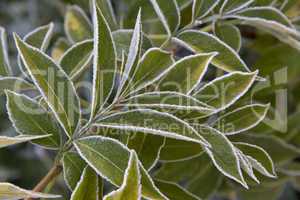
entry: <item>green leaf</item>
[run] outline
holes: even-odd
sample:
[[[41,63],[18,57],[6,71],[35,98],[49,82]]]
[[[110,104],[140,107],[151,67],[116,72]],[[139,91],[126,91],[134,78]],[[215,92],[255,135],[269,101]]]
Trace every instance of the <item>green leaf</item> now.
[[[61,58],[59,62],[59,64],[66,73],[67,74],[73,79],[82,73],[91,63],[92,58],[93,44],[92,40],[85,40],[75,44],[64,53]]]
[[[91,167],[88,166],[84,169],[79,182],[77,183],[76,187],[73,192],[70,200],[98,200],[98,177],[96,173]]]
[[[255,0],[254,5],[257,6],[265,6],[272,5],[270,4],[274,1],[272,0]]]
[[[138,156],[140,161],[147,171],[148,171],[154,167],[157,162],[159,158],[160,152],[165,142],[165,138],[163,137],[153,135],[145,133],[135,133],[129,137],[128,143],[127,145],[129,149],[134,149],[136,152]]]
[[[100,136],[91,136],[75,141],[74,145],[81,156],[90,166],[94,168],[97,173],[110,182],[115,185],[121,187],[123,180],[130,156],[130,150],[125,146],[121,143],[113,139],[107,138]],[[140,174],[141,172],[142,195],[146,198],[156,199],[160,200],[163,199],[163,200],[167,199],[160,193],[152,181],[151,178],[141,164],[139,164]]]
[[[259,184],[260,182],[256,176],[253,170],[253,167],[248,157],[241,152],[237,147],[236,149],[239,159],[241,167],[255,182]]]
[[[155,173],[155,178],[171,182],[180,182],[189,181],[197,177],[195,176],[197,175],[201,175],[202,172],[205,172],[207,166],[212,165],[210,161],[210,159],[207,154],[203,153],[202,154],[198,156],[193,158],[180,161],[171,162],[167,163],[162,163],[162,167]]]
[[[219,4],[220,0],[193,0],[192,17],[192,22],[195,22],[195,20],[200,19],[206,16],[207,15]]]
[[[59,62],[59,61],[64,54],[70,47],[70,45],[66,38],[61,37],[57,39],[52,48],[51,55],[51,56],[55,61]]]
[[[240,31],[236,26],[229,24],[221,24],[215,23],[214,31],[216,36],[221,40],[227,44],[231,47],[238,52],[239,52],[240,49],[242,44],[242,40]]]
[[[131,82],[131,78],[134,77],[138,64],[141,52],[142,38],[142,34],[141,15],[141,10],[139,10],[136,20],[136,22],[134,30],[132,36],[128,55],[127,60],[125,64],[123,74],[119,88],[120,92],[124,90],[128,90],[130,86]]]
[[[273,7],[249,7],[251,8],[244,9],[241,11],[236,13],[235,15],[242,16],[242,17],[255,18],[262,19],[270,21],[274,21],[279,23],[288,27],[293,27],[292,23],[290,21],[286,15],[285,15],[279,10]]]
[[[104,200],[140,200],[141,198],[141,175],[140,175],[138,159],[136,153],[133,151],[131,151],[130,158],[128,162],[128,166],[125,172],[125,176],[121,187],[117,190],[112,192],[104,197]]]
[[[171,182],[176,182],[185,183],[189,192],[191,192],[201,198],[205,199],[209,199],[210,196],[217,190],[221,183],[222,177],[218,171],[213,165],[210,160],[207,154],[204,153],[194,158],[181,161],[167,163],[163,163],[162,167],[159,170],[155,175],[158,179],[165,180]]]
[[[115,16],[112,5],[111,6],[111,1],[105,0],[96,0],[97,4],[98,7],[101,8],[102,13],[104,17],[109,25],[112,31],[118,28],[118,24],[117,24]]]
[[[4,182],[0,183],[0,200],[13,200],[31,198],[59,198],[62,197],[58,195],[46,194],[35,192],[23,189],[19,187],[9,183],[5,183]]]
[[[175,116],[179,115],[181,117],[187,115],[192,111],[196,111],[199,113],[208,114],[214,111],[211,107],[199,101],[191,96],[176,92],[170,92],[165,91],[161,92],[150,92],[137,95],[133,96],[126,100],[125,106],[129,107],[146,108],[156,109],[157,110],[170,113],[175,115]]]
[[[130,5],[128,10],[126,14],[124,14],[123,18],[124,18],[123,22],[123,26],[126,28],[131,28],[133,27],[135,23],[134,19],[140,8],[142,11],[142,20],[143,30],[149,37],[156,34],[163,34],[165,39],[166,34],[166,30],[164,25],[162,23],[155,10],[154,9],[153,4],[149,1],[147,1],[131,0],[126,3]]]
[[[203,199],[210,199],[210,197],[216,193],[221,184],[223,179],[221,175],[217,170],[212,164],[208,164],[204,169],[199,172],[196,172],[191,180],[189,180],[187,185],[187,189],[194,194]]]
[[[180,8],[180,10],[184,9],[186,7],[190,4],[192,4],[190,3],[194,0],[176,0],[179,8]]]
[[[75,5],[75,6],[69,6],[66,12],[64,26],[65,32],[68,38],[72,43],[76,43],[87,39],[91,39],[93,35],[92,32],[92,26],[90,21],[87,16],[81,8]]]
[[[130,45],[133,34],[133,30],[124,29],[120,29],[116,31],[115,31],[112,33],[114,41],[116,45],[116,48],[118,60],[122,60],[122,52],[125,52],[126,55],[128,55],[130,50]],[[149,38],[144,34],[143,33],[142,42],[141,53],[144,53],[153,46]]]
[[[37,136],[46,135],[52,135],[46,138],[34,141],[34,143],[50,149],[58,149],[60,146],[60,139],[59,128],[53,120],[52,116],[37,102],[31,99],[24,95],[15,93],[10,91],[6,91],[7,101],[7,109],[9,116],[10,120],[13,124],[13,125],[17,132],[23,135],[39,135]]]
[[[67,185],[70,190],[74,190],[78,182],[80,181],[81,175],[83,171],[87,164],[85,163],[77,153],[73,152],[69,151],[71,152],[66,152],[63,157],[63,162],[62,160],[63,165],[63,169],[64,179]]]
[[[200,198],[189,192],[184,188],[179,185],[174,183],[161,180],[155,180],[155,183],[160,190],[170,199],[175,200],[200,200]]]
[[[103,182],[102,176],[101,178],[98,174],[98,200],[102,200],[103,199],[104,185],[104,180]]]
[[[168,68],[174,63],[174,60],[171,53],[164,51],[159,48],[152,48],[148,50],[147,50],[140,60],[135,74],[132,81],[132,87],[137,90],[144,88],[150,84],[160,75]]]
[[[198,31],[192,30],[188,30],[190,31],[185,31],[178,35],[178,39],[174,38],[174,42],[196,53],[218,52],[219,54],[212,59],[212,64],[219,68],[224,70],[228,72],[237,71],[249,71],[249,70],[245,63],[233,49],[225,43],[216,37],[212,35],[205,32]]]
[[[151,3],[158,17],[162,23],[166,31],[169,36],[179,28],[180,22],[180,13],[179,8],[177,4],[176,0],[171,0],[167,3],[166,4],[164,0],[150,0]]]
[[[114,72],[117,66],[116,51],[111,31],[99,7],[95,4],[95,0],[93,5],[94,21],[94,50],[93,73],[93,82],[92,105],[91,118],[95,116],[100,109],[106,102],[114,87]]]
[[[30,45],[35,47],[39,49],[44,52],[45,52],[48,47],[53,33],[54,25],[55,24],[51,23],[50,24],[43,26],[41,26],[37,28],[29,33],[24,37],[24,41]]]
[[[224,0],[224,1],[221,8],[221,12],[224,13],[231,13],[235,12],[239,10],[241,10],[247,7],[255,1],[256,0],[237,0],[239,1],[233,0]]]
[[[0,76],[6,76],[11,75],[11,69],[8,56],[7,42],[6,39],[6,33],[4,28],[0,27]]]
[[[74,87],[70,79],[60,67],[48,56],[43,53],[39,50],[27,44],[23,41],[15,34],[14,36],[17,47],[26,68],[34,82],[39,91],[61,125],[67,135],[71,137],[76,130],[80,124],[80,110],[79,99],[77,95]]]
[[[0,136],[0,148],[6,147],[8,146],[17,144],[33,140],[49,137],[51,135],[43,135],[39,136],[35,135],[34,136],[30,135],[21,135],[14,137]]]
[[[283,140],[277,137],[269,135],[264,136],[260,136],[243,134],[244,135],[235,135],[230,137],[231,141],[236,142],[241,142],[250,144],[254,144],[258,146],[263,148],[270,156],[275,164],[276,165],[282,165],[298,157],[300,153],[299,149],[287,143]]]
[[[180,8],[181,21],[180,28],[183,27],[187,26],[188,25],[193,23],[191,12],[193,15],[193,6],[194,0],[177,0],[178,3]],[[205,0],[204,2],[206,2]]]
[[[43,52],[45,52],[46,51],[48,47],[53,34],[54,24],[52,23],[49,24],[44,26],[41,26],[30,32],[25,36],[23,40],[28,44],[39,49]],[[27,72],[23,62],[20,57],[19,55],[18,57],[18,64],[23,74],[27,77],[28,77],[28,72]]]
[[[237,153],[233,145],[226,136],[218,131],[212,128],[204,126],[200,126],[196,128],[210,144],[212,148],[205,147],[205,149],[207,153],[210,157],[212,159],[213,163],[220,172],[231,179],[232,179],[244,186],[246,188],[248,188],[247,183],[246,183],[242,174],[238,157]]]
[[[233,104],[241,97],[247,92],[254,82],[257,76],[258,71],[251,73],[235,72],[219,77],[205,85],[193,94],[194,97],[200,101],[205,103],[217,109],[221,110],[226,108]]]
[[[23,79],[16,77],[0,77],[0,96],[3,95],[5,90],[9,90],[17,92],[22,91],[31,90],[35,89],[34,85],[28,82]]]
[[[180,92],[185,94],[189,94],[201,81],[209,65],[212,60],[218,53],[209,53],[207,54],[198,54],[185,57],[181,59],[171,66],[168,70],[163,73],[164,75],[160,81],[158,86],[161,91],[173,91]]]
[[[165,113],[148,109],[138,109],[134,110],[126,111],[116,113],[109,116],[105,118],[98,120],[94,125],[98,127],[103,129],[103,131],[116,130],[131,131],[135,131],[136,134],[141,132],[171,138],[178,139],[195,142],[205,146],[208,145],[201,135],[192,127],[187,123],[172,115]]]
[[[190,142],[179,140],[172,139],[168,138],[168,140],[167,138],[165,144],[163,147],[160,152],[160,160],[164,162],[172,162],[181,161],[193,158],[198,156],[203,153],[203,148],[198,144]]]
[[[246,156],[249,160],[253,168],[257,170],[264,175],[269,177],[274,178],[276,177],[276,174],[273,162],[271,158],[267,152],[262,148],[258,146],[246,143],[245,143],[238,142],[234,144],[242,153],[246,155]]]
[[[260,10],[259,6],[257,10],[257,8],[250,9],[243,17],[243,14],[229,15],[225,17],[224,18],[224,19],[228,19],[228,18],[232,19],[236,19],[240,20],[242,24],[246,24],[262,30],[272,35],[281,41],[296,49],[300,50],[300,43],[298,40],[300,36],[299,32],[298,32],[287,18],[286,16],[285,16],[280,12],[276,10],[262,7]],[[257,15],[261,17],[256,17]]]
[[[248,130],[254,127],[260,123],[265,117],[269,109],[269,105],[255,104],[251,104],[253,105],[247,105],[243,107],[238,108],[230,112],[225,113],[225,114],[220,116],[217,120],[211,123],[215,125],[213,126],[218,129],[223,133],[227,135],[230,135],[240,133]]]

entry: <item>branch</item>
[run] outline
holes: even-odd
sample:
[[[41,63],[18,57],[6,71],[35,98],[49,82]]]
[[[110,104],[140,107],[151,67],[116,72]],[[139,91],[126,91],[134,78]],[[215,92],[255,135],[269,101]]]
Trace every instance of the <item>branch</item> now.
[[[50,183],[57,178],[60,173],[62,172],[63,168],[60,164],[55,164],[57,165],[54,165],[43,179],[37,184],[33,190],[35,192],[41,192],[45,190],[45,189],[48,185]],[[28,198],[24,200],[33,200],[32,198]]]

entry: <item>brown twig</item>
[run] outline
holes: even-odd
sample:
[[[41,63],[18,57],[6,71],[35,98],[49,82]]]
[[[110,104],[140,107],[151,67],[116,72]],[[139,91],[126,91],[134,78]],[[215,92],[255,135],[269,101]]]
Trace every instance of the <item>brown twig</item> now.
[[[61,172],[62,172],[63,168],[60,164],[55,164],[57,165],[54,165],[43,179],[34,187],[33,191],[36,192],[41,192],[45,190],[45,189],[48,185],[50,183],[55,179],[56,179]],[[33,200],[32,198],[28,198],[24,200]]]

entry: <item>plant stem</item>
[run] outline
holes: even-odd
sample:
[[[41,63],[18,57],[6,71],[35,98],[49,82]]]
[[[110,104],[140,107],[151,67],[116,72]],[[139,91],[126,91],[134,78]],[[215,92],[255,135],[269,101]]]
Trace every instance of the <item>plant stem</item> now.
[[[34,187],[33,191],[36,192],[42,192],[48,185],[50,183],[57,178],[60,173],[62,172],[63,168],[60,164],[55,164],[50,170],[44,178]],[[24,200],[33,200],[32,198],[28,198]]]

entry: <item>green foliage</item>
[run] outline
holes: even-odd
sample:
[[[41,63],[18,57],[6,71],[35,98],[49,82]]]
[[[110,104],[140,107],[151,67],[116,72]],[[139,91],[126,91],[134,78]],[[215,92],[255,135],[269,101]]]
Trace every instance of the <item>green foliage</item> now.
[[[45,194],[25,190],[14,185],[9,183],[0,183],[0,199],[4,200],[10,200],[28,198],[57,198],[61,197],[59,195],[55,195]]]
[[[216,194],[227,198],[236,192],[244,199],[251,199],[259,191],[263,191],[267,199],[276,199],[266,191],[283,188],[287,180],[296,182],[295,174],[299,175],[299,164],[296,159],[300,154],[299,143],[298,111],[287,118],[289,131],[284,135],[260,122],[267,124],[272,115],[277,116],[271,93],[276,93],[276,88],[272,88],[265,94],[259,88],[270,80],[269,75],[282,65],[296,65],[291,60],[300,55],[300,34],[284,3],[278,5],[269,1],[241,0],[237,1],[227,0],[212,1],[208,0],[127,0],[120,2],[104,0],[93,0],[90,5],[83,1],[79,3],[67,7],[64,20],[64,35],[52,43],[53,23],[37,28],[22,39],[14,33],[15,42],[18,52],[18,65],[23,73],[22,77],[14,75],[9,62],[4,28],[0,28],[0,95],[6,94],[7,110],[12,125],[19,135],[15,136],[0,136],[0,148],[29,141],[57,154],[53,164],[62,170],[54,173],[52,169],[43,181],[46,185],[32,191],[25,190],[7,183],[0,183],[0,199],[43,198],[58,198],[59,196],[41,193],[50,191],[55,178],[62,171],[65,184],[72,193],[69,200],[127,200],[153,199],[158,200],[207,199]],[[288,84],[283,74],[275,72],[275,83],[288,85],[294,90],[299,87],[299,80]],[[256,55],[253,51],[260,53],[255,64],[246,58]],[[274,41],[278,44],[275,49],[265,50],[265,45],[271,45]],[[298,106],[299,95],[293,95],[294,109]],[[290,9],[296,6],[288,1],[284,1]],[[272,41],[263,41],[266,32]],[[260,70],[259,64],[267,65],[267,69]],[[51,43],[51,58],[47,55]],[[291,55],[280,48],[285,47]],[[282,105],[278,110],[288,109]],[[115,190],[109,193],[106,187]],[[90,13],[84,13],[90,7]]]
[[[128,166],[125,172],[126,176],[125,175],[124,180],[120,189],[109,194],[104,197],[104,200],[137,200],[141,198],[141,177],[139,167],[138,159],[136,153],[132,151],[128,162]]]
[[[93,169],[88,166],[83,170],[83,171],[79,182],[77,184],[75,188],[73,194],[72,192],[71,200],[83,200],[87,199],[92,200],[97,200],[98,198],[98,188],[99,190],[98,183],[98,177],[96,173]]]

